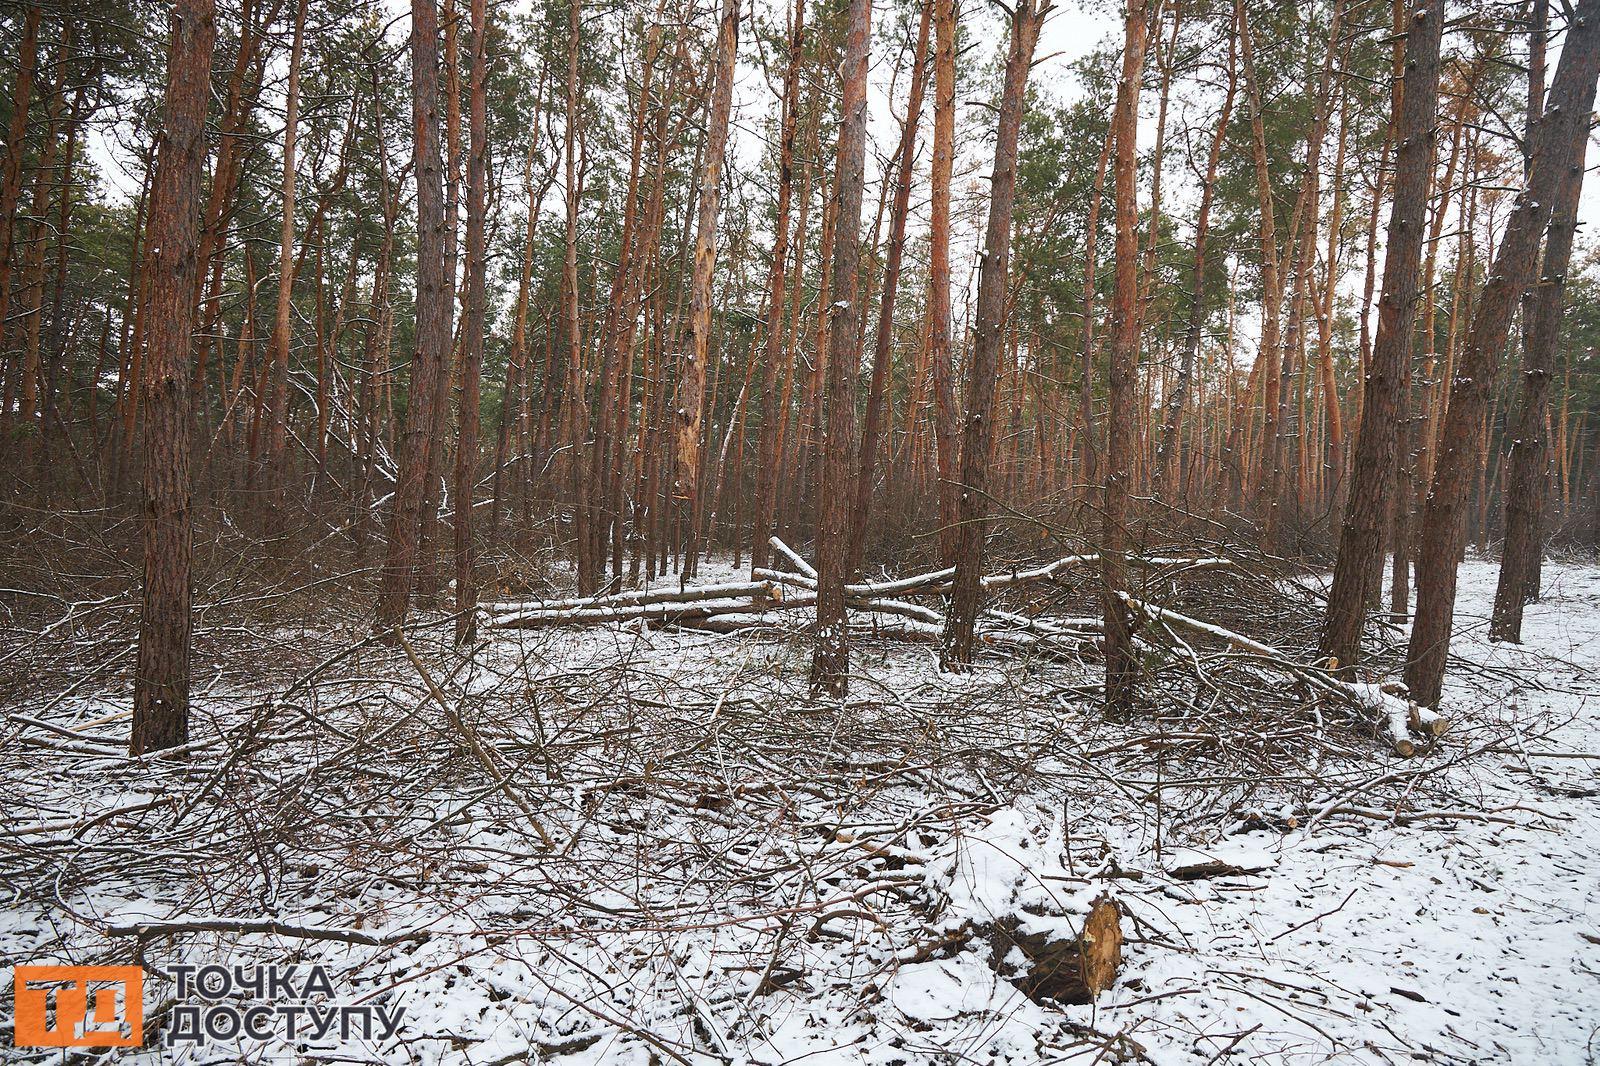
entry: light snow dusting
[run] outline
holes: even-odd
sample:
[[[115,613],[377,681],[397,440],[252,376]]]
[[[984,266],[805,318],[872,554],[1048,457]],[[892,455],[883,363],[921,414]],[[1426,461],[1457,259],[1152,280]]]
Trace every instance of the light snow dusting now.
[[[490,630],[471,661],[450,657],[447,626],[414,638],[426,679],[400,654],[376,647],[256,690],[219,681],[197,704],[197,745],[184,764],[126,759],[124,692],[40,692],[34,705],[13,707],[3,765],[11,796],[0,842],[0,955],[14,963],[143,963],[148,1046],[115,1062],[384,1062],[460,1066],[518,1063],[1083,1063],[1520,1063],[1583,1066],[1600,1058],[1600,569],[1547,564],[1545,599],[1528,609],[1522,647],[1486,639],[1497,568],[1473,559],[1462,568],[1455,663],[1442,709],[1453,725],[1433,749],[1403,760],[1385,746],[1381,724],[1337,735],[1310,714],[1227,733],[1223,699],[1152,719],[1106,723],[1095,704],[1098,664],[989,656],[970,675],[940,675],[932,646],[887,641],[853,625],[852,699],[841,704],[806,699],[807,643],[777,626],[718,635],[615,622],[578,629]],[[173,962],[325,964],[340,1002],[398,1006],[405,1021],[388,1039],[162,1044],[174,1004],[160,970]],[[1069,1004],[1027,991],[1027,958],[994,930],[1070,944],[1098,899],[1122,909],[1122,969],[1094,1003]],[[31,1061],[112,1061],[112,1054],[49,1052]],[[742,580],[731,568],[707,567],[702,581]],[[318,649],[318,634],[280,635]]]

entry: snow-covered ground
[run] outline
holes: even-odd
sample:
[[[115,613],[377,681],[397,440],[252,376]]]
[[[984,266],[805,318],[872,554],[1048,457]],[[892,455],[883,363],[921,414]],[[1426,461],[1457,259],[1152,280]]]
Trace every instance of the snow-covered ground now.
[[[279,685],[211,684],[197,717],[217,724],[183,768],[136,762],[117,755],[116,693],[40,692],[38,705],[8,709],[49,723],[0,755],[18,800],[0,824],[0,958],[13,962],[128,962],[138,941],[145,965],[322,961],[341,1000],[401,1009],[403,1027],[388,1040],[192,1044],[125,1054],[124,1061],[488,1063],[1210,1063],[1600,1063],[1600,569],[1552,563],[1519,648],[1486,639],[1495,567],[1471,560],[1462,572],[1455,669],[1444,706],[1456,725],[1435,750],[1408,761],[1388,754],[1378,733],[1285,755],[1295,740],[1237,752],[1201,727],[1221,713],[1209,705],[1153,722],[1104,723],[1079,687],[1094,682],[1094,664],[995,661],[964,677],[938,674],[929,649],[861,639],[852,702],[840,708],[803,700],[804,646],[790,638],[611,628],[490,632],[474,660],[452,667],[442,639],[421,648],[426,680],[400,655],[367,648]],[[1091,901],[1109,894],[1124,911],[1123,969],[1093,1005],[1028,997],[988,933],[998,921],[1071,935]],[[218,919],[238,928],[135,938],[105,934],[138,921]],[[145,1010],[159,1023],[169,1017],[171,985],[150,979]],[[321,656],[341,645],[324,633],[299,638]]]
[[[1454,674],[1443,705],[1523,725],[1526,735],[1448,769],[1458,791],[1476,801],[1448,812],[1411,811],[1411,825],[1375,818],[1313,820],[1282,835],[1253,832],[1228,838],[1206,852],[1244,867],[1267,866],[1259,875],[1169,884],[1129,905],[1182,945],[1133,946],[1122,983],[1077,1019],[1142,1042],[1152,1061],[1182,1063],[1222,1058],[1289,1063],[1422,1061],[1592,1064],[1600,1061],[1600,573],[1591,567],[1549,567],[1546,600],[1528,610],[1521,648],[1486,639],[1497,569],[1472,561],[1462,571],[1455,652],[1465,659],[1504,674],[1496,686],[1486,673]],[[1148,864],[1138,839],[1122,839],[1119,846]]]

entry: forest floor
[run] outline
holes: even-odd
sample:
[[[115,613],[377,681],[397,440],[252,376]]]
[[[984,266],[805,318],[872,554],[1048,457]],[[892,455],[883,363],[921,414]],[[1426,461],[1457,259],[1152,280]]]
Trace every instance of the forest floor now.
[[[443,621],[413,630],[411,654],[370,643],[360,602],[290,627],[267,604],[200,613],[194,742],[183,760],[126,758],[130,612],[66,609],[46,638],[12,636],[0,766],[9,799],[0,815],[0,959],[12,963],[266,964],[324,964],[340,1003],[384,1004],[404,1018],[390,1037],[163,1044],[174,1010],[172,983],[149,976],[144,994],[149,1048],[116,1061],[489,1064],[518,1062],[983,1063],[1600,1063],[1600,568],[1551,563],[1520,647],[1486,640],[1495,566],[1473,559],[1462,570],[1455,668],[1444,705],[1453,729],[1416,759],[1392,755],[1376,729],[1354,729],[1267,691],[1258,707],[1207,684],[1123,723],[1098,713],[1095,662],[991,655],[970,675],[939,674],[932,648],[858,636],[851,700],[841,706],[805,699],[806,641],[791,631],[718,634],[627,625],[484,631],[470,658],[453,653]],[[991,933],[998,921],[1069,935],[1103,893],[1125,912],[1122,973],[1092,1006],[1031,998]]]

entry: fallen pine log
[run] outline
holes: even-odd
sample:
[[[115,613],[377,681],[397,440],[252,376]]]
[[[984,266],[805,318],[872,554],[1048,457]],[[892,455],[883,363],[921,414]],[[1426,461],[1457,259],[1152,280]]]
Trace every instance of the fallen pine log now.
[[[790,629],[793,617],[769,604],[767,609],[753,612],[729,612],[692,620],[684,623],[691,628],[722,633],[746,632],[761,629]],[[909,618],[895,618],[890,620],[875,622],[875,629],[881,634],[912,643],[924,643],[937,642],[943,627]]]
[[[815,606],[816,593],[809,591],[785,595],[780,588],[757,582],[767,595],[747,599],[728,594],[728,589],[744,587],[724,585],[689,587],[665,601],[633,604],[604,601],[567,606],[563,601],[531,604],[522,609],[489,616],[489,624],[496,628],[537,628],[555,626],[608,624],[642,619],[683,625],[713,616],[787,611]],[[898,615],[942,626],[944,617],[930,608],[904,601],[853,597],[848,601],[852,609],[872,613]]]
[[[784,595],[785,587],[816,593],[818,572],[797,552],[775,535],[770,544],[801,572],[794,573],[764,569],[755,571],[752,581],[678,586],[620,592],[603,596],[571,597],[504,605],[487,605],[490,626],[501,628],[529,628],[558,625],[599,624],[640,619],[682,621],[719,614],[770,608],[786,609],[813,604],[815,595]],[[903,615],[942,626],[942,614],[895,598],[910,593],[938,594],[949,590],[955,568],[943,569],[880,582],[853,583],[846,586],[847,601],[853,609]],[[1070,555],[1036,567],[984,576],[983,588],[992,591],[1051,579],[1074,567],[1097,564],[1099,554]],[[1157,558],[1129,561],[1148,568],[1166,568],[1177,572],[1230,567],[1232,562],[1224,558]],[[1014,622],[1021,616],[995,615]]]
[[[1098,552],[1065,556],[1038,566],[985,575],[980,582],[984,591],[993,591],[1052,579],[1075,567],[1097,566],[1101,560]],[[949,591],[955,572],[954,566],[938,570],[880,582],[847,584],[846,596],[889,596],[914,592],[936,593]],[[1234,562],[1226,557],[1130,557],[1127,564],[1151,570],[1168,570],[1173,574],[1203,570],[1231,569]],[[800,575],[769,569],[755,570],[754,576],[768,581],[815,589],[817,574],[807,561],[778,537],[773,536],[768,543],[803,571]]]
[[[1031,568],[988,575],[980,580],[986,592],[1051,579],[1074,566],[1099,566],[1101,559],[1099,552],[1063,557],[1047,564]],[[1142,557],[1130,556],[1125,561],[1128,565],[1149,570],[1168,571],[1170,576],[1192,571],[1232,569],[1233,561],[1224,557]]]
[[[604,624],[636,620],[683,621],[718,614],[747,612],[765,609],[751,601],[722,596],[708,596],[702,599],[691,601],[678,600],[666,602],[616,606],[606,605],[547,608],[540,604],[520,611],[490,616],[489,624],[496,628],[536,628],[553,626]],[[792,598],[780,606],[791,608],[807,605]]]
[[[756,580],[748,582],[727,583],[637,590],[616,593],[605,596],[575,597],[536,601],[515,605],[504,605],[510,614],[514,614],[520,609],[534,611],[551,611],[601,609],[640,606],[655,604],[696,602],[716,598],[737,598],[770,595],[774,592],[773,583],[765,580]],[[488,610],[495,610],[498,605],[485,605]]]
[[[1045,654],[1059,659],[1080,650],[1100,635],[1099,621],[1074,620],[1071,627],[1059,624],[1040,624],[1038,620],[1023,620],[1032,624],[1007,628],[981,625],[976,637],[980,643]],[[679,623],[687,627],[722,633],[746,632],[766,628],[786,628],[790,621],[783,611],[769,609],[766,611],[734,612],[684,619]],[[926,622],[914,616],[872,621],[874,634],[910,643],[938,645],[943,639],[944,619],[935,612],[930,612],[936,620]]]
[[[860,599],[909,594],[938,594],[950,591],[953,571],[948,569],[885,582],[847,584],[845,590],[847,598]],[[1051,579],[1073,566],[1098,564],[1098,556],[1075,556],[1057,560],[1047,566],[1008,574],[992,574],[981,579],[984,590],[988,592]],[[817,580],[806,575],[768,569],[757,569],[754,574],[764,582],[816,591]],[[1185,566],[1184,570],[1221,568],[1208,565],[1218,560],[1151,559],[1142,561],[1152,566],[1179,563],[1195,563],[1201,565]]]
[[[954,569],[948,569],[885,582],[846,584],[845,591],[847,597],[869,597],[892,596],[915,592],[934,591],[948,587]],[[753,572],[757,578],[770,583],[802,588],[815,591],[817,586],[816,578],[808,575],[768,569],[758,569]]]

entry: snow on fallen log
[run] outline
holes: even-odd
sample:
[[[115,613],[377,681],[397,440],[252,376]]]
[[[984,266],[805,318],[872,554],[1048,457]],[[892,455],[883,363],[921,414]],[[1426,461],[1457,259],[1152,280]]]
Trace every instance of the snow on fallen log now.
[[[899,595],[913,592],[928,591],[947,587],[954,572],[952,567],[944,570],[883,582],[846,584],[845,591],[847,597],[868,598]],[[757,578],[771,583],[807,589],[815,591],[818,581],[812,576],[768,569],[759,569],[753,572]]]
[[[1101,557],[1097,552],[1065,556],[1039,566],[989,574],[979,580],[984,591],[993,591],[1050,580],[1073,568],[1098,566]],[[913,592],[944,592],[949,590],[955,574],[954,566],[938,570],[880,582],[847,584],[846,596],[889,596]],[[1230,569],[1235,563],[1226,557],[1128,557],[1127,564],[1145,569],[1167,571],[1172,575],[1195,571]],[[770,541],[773,547],[803,569],[800,575],[768,569],[756,570],[755,575],[758,579],[816,589],[816,572],[802,557],[775,535]]]
[[[761,611],[717,614],[685,622],[690,628],[723,633],[745,632],[761,629],[790,628],[793,624],[793,617],[784,611],[769,609]],[[905,617],[893,617],[874,621],[873,628],[877,634],[912,643],[936,643],[942,635],[942,622],[936,624]],[[814,606],[814,597],[807,605]]]
[[[718,614],[760,610],[752,601],[717,595],[709,595],[697,600],[676,600],[646,604],[613,606],[608,604],[585,607],[565,607],[547,608],[541,605],[518,611],[490,616],[489,624],[497,628],[536,628],[548,626],[603,624],[641,619],[666,621],[683,620]],[[772,606],[792,608],[814,603],[814,596],[807,601],[797,597]]]
[[[490,624],[499,628],[536,628],[548,626],[599,624],[644,620],[687,624],[717,616],[772,614],[815,606],[816,594],[808,591],[786,596],[774,590],[765,600],[715,596],[647,604],[614,606],[608,604],[582,607],[537,607],[491,616]],[[867,600],[856,598],[849,605],[854,609],[871,613],[898,615],[941,626],[944,618],[938,612],[918,604],[892,600]]]
[[[697,602],[714,598],[736,598],[771,595],[774,591],[772,582],[764,580],[627,591],[604,596],[576,597],[535,601],[493,616],[494,624],[503,624],[523,611],[551,612],[568,611],[603,610],[668,603]]]
[[[802,556],[784,542],[778,536],[774,535],[769,538],[769,544],[776,550],[783,555],[805,575],[814,580],[819,577],[818,571]]]
[[[499,629],[623,623],[640,620],[726,632],[777,624],[778,613],[815,605],[818,573],[803,556],[774,535],[770,545],[801,572],[756,569],[752,581],[687,586],[531,602],[489,614],[488,624]],[[955,570],[947,568],[884,581],[851,583],[845,587],[847,604],[853,612],[900,617],[914,624],[878,630],[919,641],[940,639],[946,619],[939,610],[898,597],[913,594],[938,594],[949,590]],[[1043,619],[990,608],[980,616],[986,623],[978,637],[986,643],[1022,648],[1080,642],[1100,634],[1099,618]],[[1063,557],[1039,566],[984,576],[983,587],[991,591],[1049,580],[1074,567],[1098,563],[1098,553]],[[1226,558],[1157,558],[1137,560],[1137,565],[1181,571],[1232,566]]]

